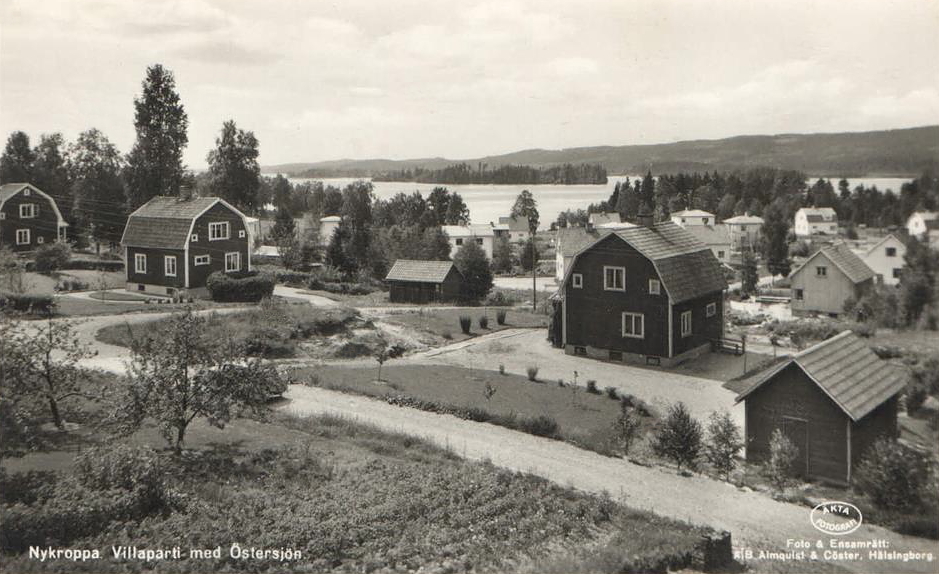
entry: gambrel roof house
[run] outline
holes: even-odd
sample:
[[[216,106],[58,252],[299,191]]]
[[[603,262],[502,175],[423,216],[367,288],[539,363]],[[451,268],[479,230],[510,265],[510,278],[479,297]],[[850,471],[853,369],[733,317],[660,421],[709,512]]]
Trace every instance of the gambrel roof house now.
[[[0,185],[0,246],[8,247],[15,252],[31,252],[46,243],[51,243],[65,238],[65,232],[68,225],[61,213],[53,197],[29,183],[9,183]]]
[[[160,295],[174,295],[184,293],[204,295],[206,280],[213,271],[236,273],[250,270],[250,241],[249,226],[245,215],[232,205],[217,197],[202,197],[184,198],[165,196],[156,196],[129,215],[121,243],[125,251],[127,289]]]

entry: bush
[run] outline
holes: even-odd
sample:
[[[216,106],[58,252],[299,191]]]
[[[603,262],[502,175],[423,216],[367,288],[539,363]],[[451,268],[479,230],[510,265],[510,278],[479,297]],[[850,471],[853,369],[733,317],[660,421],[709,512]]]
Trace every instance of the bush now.
[[[492,293],[486,298],[485,303],[486,306],[497,307],[503,307],[512,306],[518,303],[519,299],[514,296],[503,291],[497,291]]]
[[[533,382],[537,381],[537,376],[540,369],[536,366],[527,366],[526,371],[528,380]]]
[[[277,282],[289,286],[299,288],[307,287],[312,279],[312,274],[298,271],[277,270],[274,275]]]
[[[489,321],[488,316],[484,315],[480,316],[478,321],[481,329],[488,329]]]
[[[679,470],[684,466],[690,468],[695,468],[702,446],[702,431],[700,423],[691,416],[684,403],[678,402],[670,407],[665,420],[656,433],[652,446],[654,453],[659,456],[675,463]]]
[[[881,438],[876,441],[864,456],[854,477],[855,486],[862,492],[868,495],[879,508],[891,510],[901,510],[919,505],[930,476],[929,462],[926,456],[902,444],[888,438]]]
[[[60,270],[65,268],[71,259],[71,250],[68,244],[64,242],[58,241],[53,243],[40,246],[35,253],[35,271],[43,273]]]
[[[727,412],[712,413],[707,428],[707,440],[704,447],[705,457],[718,473],[726,479],[734,468],[736,464],[736,458],[744,444],[737,427]]]
[[[213,301],[224,302],[258,302],[273,295],[275,280],[272,275],[265,273],[257,273],[251,272],[240,274],[228,274],[221,272],[214,272],[209,277],[206,284]]]
[[[472,323],[471,317],[463,315],[459,316],[459,322],[461,330],[464,334],[470,334],[470,331]]]
[[[618,392],[616,388],[611,386],[609,386],[604,389],[606,393],[609,398],[615,400],[619,400]]]
[[[496,320],[498,325],[505,325],[507,312],[501,309],[496,311]]]
[[[532,418],[524,418],[518,421],[517,425],[517,429],[526,433],[538,436],[550,438],[556,438],[559,434],[560,428],[556,420],[551,417],[544,415],[540,415]]]
[[[55,288],[58,291],[63,291],[67,292],[76,291],[80,291],[88,289],[89,285],[79,279],[70,277],[62,277],[59,281]]]
[[[451,340],[452,338],[452,334],[449,330],[445,330],[441,332],[441,337],[446,340]]]
[[[621,404],[621,411],[617,419],[613,425],[613,439],[614,443],[621,451],[624,455],[628,455],[632,445],[638,437],[641,425],[641,421],[634,409],[623,402]]]
[[[498,368],[499,372],[501,375],[505,375],[506,373],[505,365],[501,363],[500,363]]]
[[[798,449],[782,431],[777,428],[772,433],[769,445],[769,456],[763,465],[763,474],[780,492],[793,480],[793,465],[799,453]]]
[[[0,294],[0,309],[10,310],[25,313],[39,315],[50,315],[55,312],[56,304],[52,295],[38,294]]]
[[[600,394],[597,384],[596,380],[586,380],[586,392],[593,394]]]

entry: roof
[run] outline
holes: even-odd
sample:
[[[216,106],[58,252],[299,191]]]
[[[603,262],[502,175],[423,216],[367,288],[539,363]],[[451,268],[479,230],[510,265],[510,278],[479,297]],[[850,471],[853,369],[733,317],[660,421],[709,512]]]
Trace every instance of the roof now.
[[[797,353],[791,359],[768,371],[749,388],[736,398],[736,402],[740,402],[784,369],[793,365],[797,366],[831,398],[852,420],[857,421],[905,388],[906,377],[897,367],[879,358],[864,341],[847,329],[833,337]]]
[[[917,216],[921,217],[925,221],[939,221],[939,211],[918,211],[911,214],[910,218]]]
[[[446,278],[450,271],[454,266],[453,261],[433,261],[397,259],[384,280],[397,281],[431,283],[442,283]]]
[[[184,249],[196,219],[209,209],[218,203],[222,203],[244,219],[244,214],[220,198],[214,197],[201,197],[183,198],[172,196],[155,196],[128,216],[127,224],[121,241],[121,245],[151,248]]]
[[[333,215],[331,216],[327,216],[320,218],[320,222],[341,222],[341,217],[337,215]]]
[[[804,268],[811,261],[821,253],[827,258],[851,280],[855,284],[872,278],[876,275],[874,271],[844,243],[837,243],[830,246],[824,247],[811,256],[801,265],[792,272],[789,276],[794,276]]]
[[[598,225],[610,223],[621,223],[621,218],[619,212],[604,212],[602,213],[590,213],[588,216],[588,222],[595,225]]]
[[[54,198],[34,185],[27,183],[8,183],[0,185],[0,209],[4,203],[24,189],[29,188],[49,200],[57,217],[59,227],[68,225],[61,213]]]
[[[837,221],[838,217],[834,209],[829,207],[816,208],[812,207],[804,207],[799,209],[797,213],[803,213],[805,216],[807,221],[810,222]]]
[[[685,217],[714,217],[714,214],[709,212],[697,209],[693,209],[689,210],[684,210],[676,212],[671,214],[672,216]]]
[[[501,230],[518,231],[529,231],[529,221],[527,217],[514,217],[509,216],[505,217],[499,217],[499,223],[497,227]]]
[[[762,225],[764,221],[761,217],[748,215],[740,215],[734,217],[723,220],[723,223],[731,225],[756,224]]]
[[[444,225],[440,227],[450,237],[492,236],[495,234],[492,226],[488,224],[472,224],[470,225]]]
[[[599,230],[589,231],[584,227],[570,227],[566,228],[558,228],[555,245],[564,257],[569,257],[574,255],[597,240],[598,238],[611,232],[611,230]]]
[[[730,245],[731,241],[727,227],[724,225],[718,225],[714,226],[708,225],[697,225],[684,228],[693,235],[700,241],[705,244],[710,246],[715,245]]]
[[[889,234],[878,241],[865,252],[865,256],[870,255],[881,246],[886,243],[890,240],[892,240],[898,243],[905,249],[906,245],[900,238],[893,234]]]

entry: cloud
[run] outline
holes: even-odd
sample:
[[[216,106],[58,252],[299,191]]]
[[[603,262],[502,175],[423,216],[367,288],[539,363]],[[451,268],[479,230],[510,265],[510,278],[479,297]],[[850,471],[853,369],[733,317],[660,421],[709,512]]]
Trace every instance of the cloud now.
[[[377,97],[385,95],[385,91],[383,89],[371,86],[354,86],[349,89],[349,93],[355,96],[373,97]]]
[[[565,77],[590,75],[599,72],[600,68],[599,64],[593,59],[582,57],[565,57],[554,59],[546,64],[546,68],[552,73],[558,76]]]
[[[321,108],[304,110],[300,113],[282,117],[274,122],[277,127],[290,129],[305,128],[326,130],[331,129],[353,129],[365,132],[369,129],[374,128],[400,127],[408,124],[408,118],[406,114],[385,109],[375,106],[348,106],[336,109]]]
[[[171,52],[187,60],[209,64],[248,65],[265,65],[273,63],[281,58],[279,54],[263,49],[250,47],[243,44],[237,43],[233,40],[219,39],[209,39],[197,41],[176,49]]]

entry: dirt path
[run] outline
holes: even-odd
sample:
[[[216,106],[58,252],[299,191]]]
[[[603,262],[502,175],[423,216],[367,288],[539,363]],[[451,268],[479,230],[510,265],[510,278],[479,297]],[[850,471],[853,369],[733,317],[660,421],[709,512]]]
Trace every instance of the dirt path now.
[[[475,423],[447,416],[391,406],[379,401],[318,388],[292,386],[286,396],[290,401],[281,408],[299,415],[329,413],[372,424],[384,429],[422,437],[463,457],[474,460],[487,460],[500,467],[541,476],[556,483],[595,493],[606,492],[630,506],[649,510],[661,515],[731,531],[736,548],[747,548],[754,551],[785,551],[788,539],[809,540],[813,546],[821,535],[809,523],[809,508],[775,501],[759,493],[741,491],[729,484],[701,477],[683,477],[668,470],[640,466],[579,449],[565,443],[536,437],[487,424]],[[886,540],[892,550],[929,552],[939,558],[939,542],[904,536],[876,527],[864,524],[857,532],[839,538],[850,540]],[[936,572],[936,562],[880,562],[841,560],[838,564],[857,572]],[[859,551],[866,559],[868,551]]]

